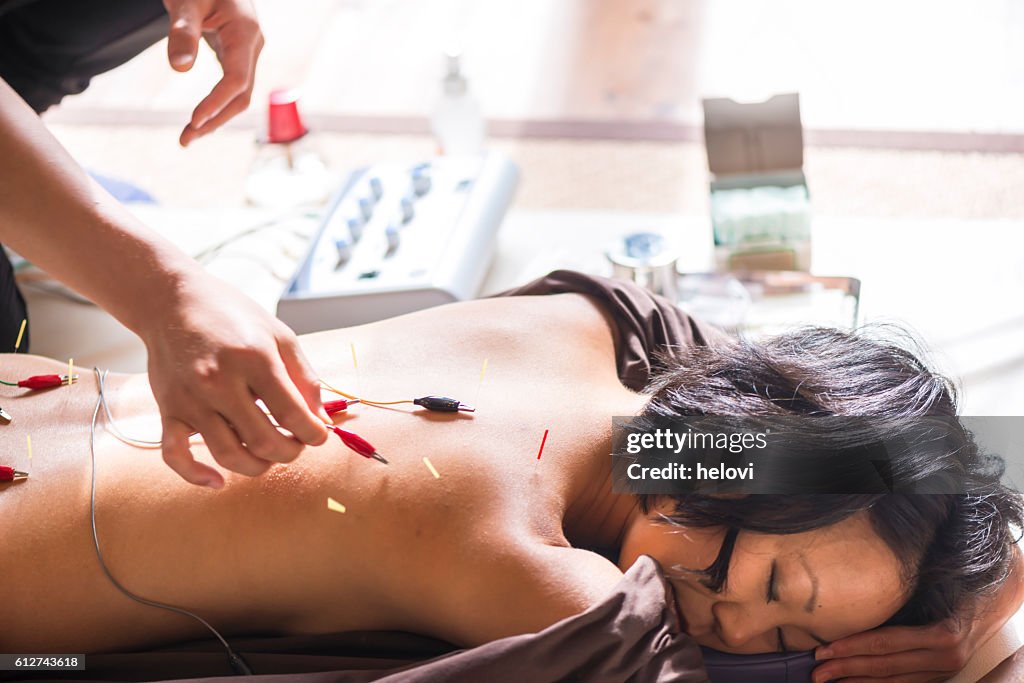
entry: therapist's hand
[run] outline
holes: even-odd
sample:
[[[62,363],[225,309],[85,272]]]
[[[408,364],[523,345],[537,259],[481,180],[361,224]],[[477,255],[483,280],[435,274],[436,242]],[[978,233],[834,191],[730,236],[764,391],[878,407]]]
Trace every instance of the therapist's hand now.
[[[294,461],[304,445],[320,445],[327,439],[327,416],[322,407],[317,376],[309,366],[292,331],[233,288],[210,275],[198,271],[176,287],[167,306],[153,306],[153,318],[140,335],[148,348],[151,387],[160,409],[163,429],[163,455],[165,462],[187,482],[218,488],[225,482],[219,470],[194,460],[189,447],[189,435],[199,431],[216,462],[228,470],[251,476],[262,474],[274,463]],[[294,436],[280,433],[254,401],[260,398],[280,425]]]
[[[846,683],[931,683],[947,680],[964,667],[979,648],[992,637],[1021,606],[1024,596],[1021,552],[1015,549],[1012,571],[1007,579],[994,594],[984,599],[971,614],[920,627],[883,627],[838,640],[816,650],[816,657],[824,662],[814,670],[813,683],[836,680]]]
[[[195,139],[213,131],[248,107],[252,93],[256,64],[264,42],[251,0],[163,0],[169,15],[168,56],[172,68],[178,71],[188,71],[195,62],[200,37],[204,37],[217,55],[223,70],[223,76],[207,97],[199,103],[180,137],[180,145],[186,146]]]

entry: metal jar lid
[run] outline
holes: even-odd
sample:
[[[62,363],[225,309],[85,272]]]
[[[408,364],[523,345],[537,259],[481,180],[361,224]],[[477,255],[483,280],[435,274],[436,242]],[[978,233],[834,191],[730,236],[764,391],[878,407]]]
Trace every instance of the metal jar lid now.
[[[607,257],[613,264],[632,269],[654,269],[664,267],[675,263],[679,256],[667,238],[660,234],[649,232],[638,232],[626,236],[607,249],[606,253]]]

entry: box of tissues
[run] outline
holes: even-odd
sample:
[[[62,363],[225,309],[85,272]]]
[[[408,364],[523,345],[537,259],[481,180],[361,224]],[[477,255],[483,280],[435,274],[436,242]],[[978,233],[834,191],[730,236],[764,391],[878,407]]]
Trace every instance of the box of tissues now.
[[[717,267],[722,270],[810,270],[810,215],[809,194],[803,168],[803,140],[798,94],[781,94],[762,102],[741,103],[725,98],[703,100],[705,138],[710,173],[710,207]]]

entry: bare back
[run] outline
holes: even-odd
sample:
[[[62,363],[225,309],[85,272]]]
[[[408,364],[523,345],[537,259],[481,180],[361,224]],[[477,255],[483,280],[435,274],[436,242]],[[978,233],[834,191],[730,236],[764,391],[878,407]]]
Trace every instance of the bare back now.
[[[276,466],[259,479],[231,474],[223,491],[201,490],[182,481],[161,461],[160,451],[126,447],[101,429],[97,438],[97,527],[109,568],[127,589],[147,598],[193,609],[227,633],[311,633],[363,629],[404,629],[467,644],[541,627],[594,599],[619,574],[609,562],[583,557],[594,585],[572,582],[574,593],[548,614],[496,614],[481,628],[481,595],[535,574],[554,556],[528,549],[568,547],[562,528],[565,507],[575,487],[599,469],[597,453],[610,436],[610,415],[640,399],[618,383],[611,333],[602,313],[582,295],[560,295],[465,302],[362,327],[305,336],[302,345],[322,379],[375,401],[442,393],[478,405],[476,414],[443,415],[410,410],[355,407],[337,423],[368,438],[391,461],[388,466],[356,456],[333,437],[322,447],[308,449],[293,464]],[[5,458],[18,454],[20,469],[30,469],[29,481],[0,488],[0,512],[9,533],[0,551],[0,580],[14,589],[0,606],[0,651],[92,651],[130,648],[203,635],[200,626],[185,618],[131,602],[102,575],[93,547],[89,517],[89,423],[97,393],[92,373],[82,371],[77,386],[31,395],[4,388],[0,402],[16,419],[0,433]],[[121,430],[139,438],[158,439],[160,421],[145,376],[111,376],[108,385],[111,408]],[[60,363],[39,358],[0,356],[3,377],[60,371]],[[35,447],[32,464],[21,453],[28,433]],[[326,509],[328,496],[346,505],[343,515]],[[556,581],[545,589],[561,596],[567,588]],[[536,459],[544,430],[550,430],[541,460]],[[422,460],[427,455],[441,476],[435,479]],[[214,463],[198,440],[196,457]]]

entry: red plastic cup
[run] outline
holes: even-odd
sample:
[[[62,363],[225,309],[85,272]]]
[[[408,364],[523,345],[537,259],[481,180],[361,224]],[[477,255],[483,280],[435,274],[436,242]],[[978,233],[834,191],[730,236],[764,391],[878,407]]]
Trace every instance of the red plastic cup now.
[[[278,89],[271,92],[269,96],[268,119],[268,140],[272,143],[287,143],[299,139],[308,132],[303,123],[298,110],[298,92],[288,89]]]

